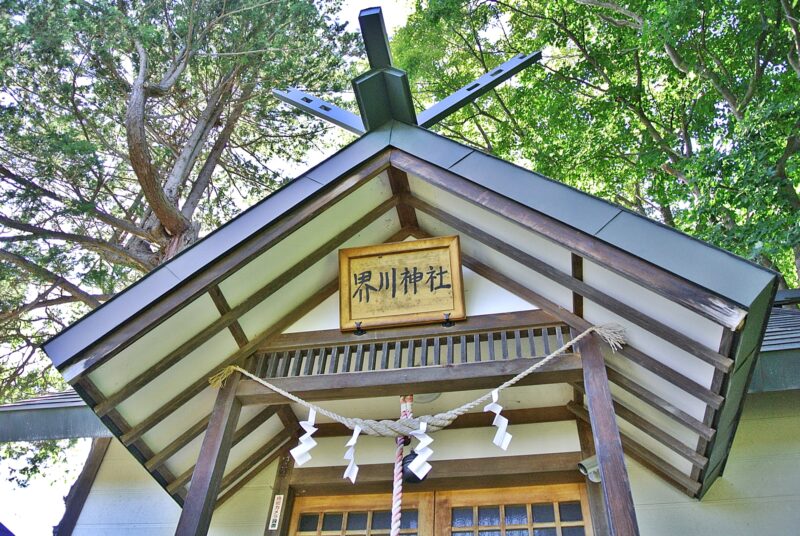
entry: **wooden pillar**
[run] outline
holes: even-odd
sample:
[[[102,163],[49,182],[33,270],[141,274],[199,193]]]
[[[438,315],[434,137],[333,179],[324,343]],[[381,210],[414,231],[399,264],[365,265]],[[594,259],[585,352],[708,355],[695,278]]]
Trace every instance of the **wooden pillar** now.
[[[235,397],[238,384],[241,377],[240,373],[236,372],[225,381],[225,385],[219,391],[204,438],[201,449],[176,531],[176,536],[189,536],[206,535],[208,530],[236,428],[242,404]]]
[[[614,536],[631,536],[639,534],[635,511],[620,438],[606,372],[604,359],[600,350],[601,339],[595,334],[591,334],[580,343],[583,366],[583,374],[590,420],[601,477],[610,534]]]
[[[292,508],[294,500],[294,492],[290,485],[291,478],[294,467],[294,461],[287,449],[282,456],[278,459],[278,468],[273,487],[273,495],[266,526],[264,531],[265,536],[279,536],[287,534],[292,513]]]

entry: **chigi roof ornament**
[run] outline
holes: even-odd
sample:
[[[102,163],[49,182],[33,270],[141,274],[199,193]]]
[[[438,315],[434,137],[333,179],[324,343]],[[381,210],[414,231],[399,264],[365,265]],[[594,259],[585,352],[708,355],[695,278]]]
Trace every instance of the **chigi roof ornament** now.
[[[274,89],[273,93],[277,98],[315,116],[357,134],[364,134],[391,120],[396,120],[409,124],[430,127],[542,58],[540,52],[519,54],[417,115],[414,109],[408,78],[404,71],[393,66],[386,30],[380,6],[361,10],[359,17],[360,26],[370,66],[370,70],[354,79],[352,83],[361,116],[324,101],[295,88],[284,90]]]

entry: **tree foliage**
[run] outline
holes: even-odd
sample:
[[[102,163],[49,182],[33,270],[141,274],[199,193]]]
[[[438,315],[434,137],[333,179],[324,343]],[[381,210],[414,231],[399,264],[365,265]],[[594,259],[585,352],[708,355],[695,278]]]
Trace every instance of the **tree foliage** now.
[[[525,164],[541,172],[598,195],[783,273],[783,285],[797,286],[800,267],[800,102],[800,32],[796,0],[696,2],[692,1],[510,0],[486,1],[432,0],[417,3],[417,10],[393,42],[395,54],[426,103],[440,99],[517,53],[543,50],[544,60],[475,104],[466,108],[440,126],[442,132],[482,149]]]
[[[274,101],[270,89],[294,85],[317,93],[340,92],[347,82],[345,58],[351,56],[355,40],[335,18],[338,2],[317,3],[313,0],[94,0],[0,0],[0,383],[0,404],[60,385],[38,347],[47,338],[192,243],[284,180],[281,163],[299,161],[320,133],[320,126]]]

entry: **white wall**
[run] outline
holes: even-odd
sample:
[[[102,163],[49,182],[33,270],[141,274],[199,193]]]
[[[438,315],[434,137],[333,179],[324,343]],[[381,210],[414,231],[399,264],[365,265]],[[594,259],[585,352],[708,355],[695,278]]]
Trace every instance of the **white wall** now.
[[[800,523],[800,391],[749,395],[741,422],[724,476],[716,482],[702,502],[687,497],[634,461],[629,461],[629,472],[642,536],[701,536],[714,535],[737,536],[781,536],[799,534]],[[75,535],[172,535],[180,513],[179,508],[120,444],[115,440],[111,445],[75,529]],[[211,535],[262,534],[271,500],[275,468],[274,463],[250,482],[216,512],[212,522]],[[318,452],[313,452],[317,463],[326,458],[332,463],[339,463],[342,439],[325,439]],[[452,448],[463,441],[441,435],[433,447],[442,449],[439,456],[448,458],[457,450],[460,455],[468,456],[476,453]],[[572,439],[560,423],[552,423],[553,429],[546,441],[557,440],[562,448],[573,448]],[[370,459],[374,452],[365,442],[360,463],[378,462]],[[512,429],[521,440],[529,434]],[[546,432],[539,424],[538,433]],[[464,445],[472,440],[463,438]]]
[[[748,395],[742,418],[723,477],[716,481],[700,503],[679,492],[635,462],[630,461],[628,466],[641,534],[645,536],[699,536],[714,535],[737,536],[786,536],[800,534],[800,391]]]
[[[73,535],[99,536],[104,535],[170,536],[174,533],[180,514],[180,508],[117,440],[113,439],[74,530]],[[250,535],[259,536],[263,534],[270,502],[277,463],[273,463],[249,482],[215,512],[209,534],[216,536]]]

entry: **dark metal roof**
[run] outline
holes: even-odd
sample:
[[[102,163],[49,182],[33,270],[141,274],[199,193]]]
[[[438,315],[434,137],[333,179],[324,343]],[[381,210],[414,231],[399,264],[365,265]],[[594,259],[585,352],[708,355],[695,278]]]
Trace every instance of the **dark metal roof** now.
[[[32,398],[2,405],[0,405],[0,412],[30,410],[40,410],[70,407],[79,407],[87,405],[72,388],[62,392],[48,393]]]
[[[800,350],[800,310],[796,309],[786,309],[777,307],[772,309],[762,344],[761,349],[762,353],[767,352],[791,350]]]
[[[296,206],[362,162],[383,150],[394,147],[493,190],[502,195],[600,239],[747,308],[775,277],[773,272],[618,206],[543,176],[470,148],[424,129],[394,121],[368,133],[216,230],[45,343],[44,350],[59,369],[91,343],[100,339],[199,272],[211,262],[255,234],[258,230],[280,218]]]

